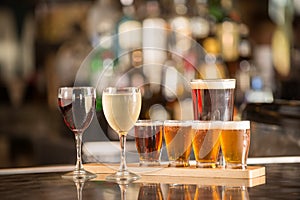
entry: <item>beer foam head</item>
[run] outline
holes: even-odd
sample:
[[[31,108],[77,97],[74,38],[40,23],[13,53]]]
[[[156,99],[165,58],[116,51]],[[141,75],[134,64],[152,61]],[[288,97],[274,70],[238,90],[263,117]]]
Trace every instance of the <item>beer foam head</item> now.
[[[138,120],[135,124],[135,126],[162,126],[163,124],[163,122],[161,121],[156,120],[152,120],[148,119],[150,120]]]
[[[191,81],[191,88],[194,89],[233,89],[235,88],[236,80],[234,79],[195,79]]]
[[[250,129],[250,121],[245,120],[243,121],[226,121],[222,123],[222,129],[225,130],[235,130]]]
[[[196,120],[192,122],[192,128],[195,129],[207,130],[210,129],[220,129],[222,126],[222,122],[220,121],[206,121]]]
[[[164,123],[165,126],[192,126],[192,121],[186,120],[165,120]]]

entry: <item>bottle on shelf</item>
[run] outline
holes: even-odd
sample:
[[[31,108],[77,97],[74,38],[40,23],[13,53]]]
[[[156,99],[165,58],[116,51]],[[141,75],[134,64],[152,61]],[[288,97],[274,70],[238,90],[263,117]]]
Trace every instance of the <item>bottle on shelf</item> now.
[[[239,53],[238,55],[239,39],[239,29],[240,17],[238,13],[235,8],[232,0],[210,0],[208,2],[209,10],[209,14],[214,22],[215,30],[215,34],[220,44],[220,53],[223,60],[227,67],[229,77],[233,78],[238,67],[238,61]]]
[[[116,27],[116,34],[117,32],[116,41],[116,53],[117,57],[116,58],[118,69],[121,73],[130,70],[131,67],[134,67],[132,61],[134,61],[132,56],[135,56],[134,52],[141,51],[142,43],[142,23],[138,18],[136,14],[136,10],[134,0],[121,0],[122,7],[123,13],[122,17],[119,20]]]
[[[235,105],[240,106],[245,100],[245,93],[251,89],[251,79],[252,77],[257,75],[257,70],[255,65],[252,59],[252,46],[248,36],[249,36],[249,30],[246,24],[240,24],[240,37],[239,50],[239,54],[238,67],[235,74],[236,82]]]
[[[143,53],[143,72],[149,82],[150,89],[152,93],[160,93],[161,87],[160,85],[162,81],[162,73],[163,65],[167,57],[167,25],[166,20],[161,17],[160,14],[161,11],[159,2],[151,0],[146,2],[146,12],[147,14],[145,18],[142,23],[142,27],[143,29],[142,33],[143,37],[142,43]]]
[[[198,77],[201,78],[206,79],[227,78],[229,77],[227,67],[225,64],[221,55],[221,49],[219,41],[215,35],[214,32],[214,28],[212,28],[211,31],[210,35],[206,38],[204,39],[203,44],[203,48],[205,49],[206,53],[204,57],[204,62],[199,65],[198,68],[198,73],[199,71]]]

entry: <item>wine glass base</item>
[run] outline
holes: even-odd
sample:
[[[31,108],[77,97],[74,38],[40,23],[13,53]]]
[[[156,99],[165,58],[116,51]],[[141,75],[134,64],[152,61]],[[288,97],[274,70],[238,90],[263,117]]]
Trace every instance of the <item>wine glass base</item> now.
[[[85,170],[80,170],[78,171],[74,170],[76,171],[69,172],[61,176],[64,179],[78,180],[82,180],[86,181],[97,177],[97,175],[93,173],[89,172]]]
[[[109,175],[106,177],[106,181],[113,182],[120,184],[128,184],[141,178],[140,176],[134,173],[127,171],[119,171],[114,174]]]

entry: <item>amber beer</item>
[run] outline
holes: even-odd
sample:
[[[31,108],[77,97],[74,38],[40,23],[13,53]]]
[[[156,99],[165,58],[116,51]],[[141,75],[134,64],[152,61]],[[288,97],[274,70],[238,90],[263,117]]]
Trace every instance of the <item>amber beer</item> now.
[[[135,128],[135,137],[136,147],[139,154],[140,166],[155,166],[160,164],[161,150],[162,146],[163,134],[163,122],[158,121],[146,120],[138,120],[135,125],[134,130]]]
[[[169,167],[185,167],[189,166],[189,162],[192,144],[193,134],[191,124],[192,126],[191,122],[187,121],[168,120],[164,122],[164,138],[166,143],[166,147],[169,161]]]
[[[222,149],[226,164],[226,168],[246,169],[247,163],[248,154],[250,145],[250,122],[248,121],[232,121],[230,122],[223,122],[221,136],[220,140]]]
[[[193,149],[196,161],[196,167],[201,168],[216,168],[218,163],[218,158],[220,147],[220,142],[219,138],[221,129],[221,122],[207,121],[200,121],[196,120],[195,122],[194,120],[192,127],[194,134],[194,138],[192,143],[193,147]]]

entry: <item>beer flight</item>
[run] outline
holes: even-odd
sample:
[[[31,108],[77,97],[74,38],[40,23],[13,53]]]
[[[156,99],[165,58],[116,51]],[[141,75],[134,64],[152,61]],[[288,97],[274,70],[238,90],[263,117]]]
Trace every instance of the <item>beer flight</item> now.
[[[161,152],[164,138],[169,162],[169,167],[190,167],[189,162],[192,150],[195,156],[197,168],[217,168],[246,169],[247,165],[247,160],[250,142],[250,121],[233,121],[234,94],[235,86],[235,79],[197,79],[191,81],[191,91],[193,103],[194,120],[167,120],[163,121],[145,120],[138,120],[142,102],[140,89],[135,87],[128,87],[124,88],[110,87],[104,90],[102,96],[102,101],[104,114],[109,124],[118,134],[120,139],[121,153],[121,158],[120,167],[117,172],[106,177],[106,180],[111,181],[125,183],[139,179],[140,176],[127,170],[125,151],[126,137],[130,129],[134,128],[136,145],[140,160],[140,167],[156,166],[160,165]],[[59,103],[66,124],[74,132],[77,143],[77,149],[81,144],[81,138],[84,131],[88,126],[92,118],[92,112],[88,111],[95,108],[95,91],[89,87],[83,88],[59,88]],[[93,178],[94,175],[84,170],[81,163],[81,156],[77,156],[77,162],[75,170],[68,175],[74,179]],[[66,112],[64,108],[68,106],[70,109]],[[76,151],[81,154],[81,147]],[[61,105],[62,100],[67,103]],[[72,128],[68,124],[73,124]]]
[[[247,160],[250,143],[250,121],[229,121],[225,122],[221,121],[206,121],[196,120],[190,121],[168,120],[163,122],[147,120],[139,120],[135,126],[135,137],[136,147],[139,154],[140,164],[141,167],[160,166],[160,157],[163,146],[163,138],[164,140],[169,162],[168,167],[189,167],[191,154],[194,154],[196,162],[196,168],[215,168],[222,167],[233,169],[247,169]],[[221,158],[220,151],[225,160],[225,166],[221,163],[219,158]]]
[[[154,166],[159,164],[159,157],[162,146],[162,141],[164,138],[169,162],[169,167],[186,167],[190,166],[189,162],[192,151],[194,154],[197,168],[217,168],[246,169],[247,165],[247,160],[250,143],[250,121],[233,121],[235,79],[209,79],[207,80],[199,79],[191,81],[191,84],[194,116],[194,120],[187,121],[177,120],[167,120],[162,122],[147,120],[139,120],[135,125],[135,137],[136,145],[140,158],[140,166]]]

